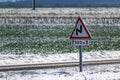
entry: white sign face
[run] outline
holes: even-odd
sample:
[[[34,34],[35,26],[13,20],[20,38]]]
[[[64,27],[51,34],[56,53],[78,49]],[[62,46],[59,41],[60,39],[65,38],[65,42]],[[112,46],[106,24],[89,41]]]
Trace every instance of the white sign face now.
[[[80,39],[78,40],[82,39],[80,40],[86,39],[90,39],[91,37],[91,36],[87,28],[84,24],[81,18],[79,17],[77,21],[74,29],[70,37],[70,39],[73,39],[71,40],[76,39]]]
[[[88,45],[89,43],[89,41],[87,40],[72,40],[72,44],[75,45]]]

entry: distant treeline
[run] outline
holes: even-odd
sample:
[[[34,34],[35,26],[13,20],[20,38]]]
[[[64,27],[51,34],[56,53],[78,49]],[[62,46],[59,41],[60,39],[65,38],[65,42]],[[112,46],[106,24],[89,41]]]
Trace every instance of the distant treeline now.
[[[98,0],[100,1],[96,0],[36,0],[36,7],[120,7],[120,0]],[[17,7],[15,8],[20,7],[32,7],[32,0],[18,0],[15,2],[8,1],[4,2],[0,2],[0,7]]]

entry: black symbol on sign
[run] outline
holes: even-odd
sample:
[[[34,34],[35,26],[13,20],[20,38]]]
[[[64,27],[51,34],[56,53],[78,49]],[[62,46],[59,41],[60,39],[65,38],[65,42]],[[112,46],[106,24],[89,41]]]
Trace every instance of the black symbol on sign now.
[[[81,24],[79,30],[77,27],[76,32],[77,37],[78,36],[78,32],[81,33],[82,33],[82,26]]]

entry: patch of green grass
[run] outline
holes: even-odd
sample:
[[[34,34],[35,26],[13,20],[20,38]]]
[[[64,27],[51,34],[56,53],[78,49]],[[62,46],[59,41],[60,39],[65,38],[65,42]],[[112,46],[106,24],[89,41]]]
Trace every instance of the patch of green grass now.
[[[62,26],[58,25],[55,26],[51,25],[45,25],[41,26],[31,25],[1,25],[0,28],[0,52],[8,52],[13,53],[13,52],[17,54],[22,54],[27,52],[28,53],[35,53],[33,54],[42,53],[66,53],[77,52],[79,51],[77,46],[73,46],[71,43],[71,41],[69,38],[70,35],[74,27],[75,26],[61,25]],[[85,51],[98,50],[109,50],[113,49],[116,50],[120,50],[120,27],[118,26],[88,26],[89,30],[90,31],[92,36],[92,40],[88,41],[91,43],[88,45],[83,47],[84,52]]]

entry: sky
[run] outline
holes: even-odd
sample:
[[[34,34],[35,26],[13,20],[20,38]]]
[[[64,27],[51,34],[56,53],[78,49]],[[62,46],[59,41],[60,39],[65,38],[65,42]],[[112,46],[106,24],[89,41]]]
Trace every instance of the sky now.
[[[120,6],[120,0],[36,0],[37,5],[45,6],[50,7],[48,6],[53,6],[57,5],[62,6],[75,6],[73,5],[78,6],[86,6],[87,5],[92,6],[90,5],[95,6]],[[14,2],[19,1],[27,1],[30,3],[28,4],[23,3],[25,2],[20,3],[20,5],[26,5],[31,6],[30,2],[31,4],[32,0],[31,0],[0,0],[0,2],[4,2],[9,1],[14,3],[12,3],[10,4],[12,5],[15,3]]]
[[[9,1],[14,2],[19,0],[0,0],[0,2],[4,2]]]

